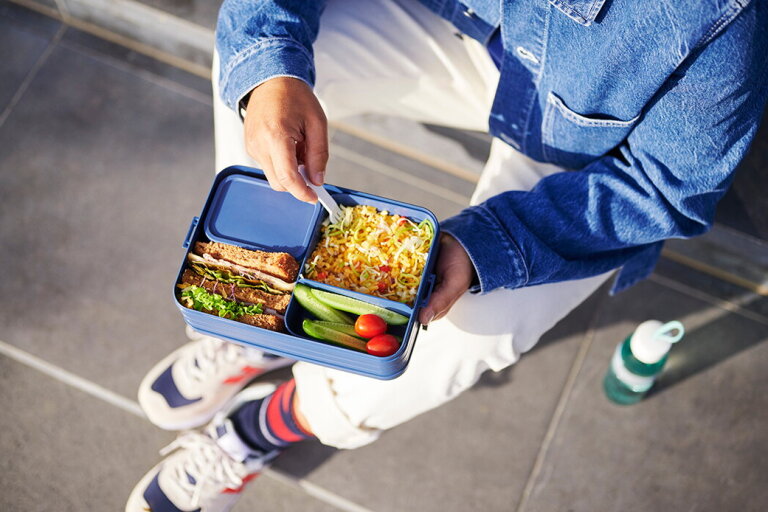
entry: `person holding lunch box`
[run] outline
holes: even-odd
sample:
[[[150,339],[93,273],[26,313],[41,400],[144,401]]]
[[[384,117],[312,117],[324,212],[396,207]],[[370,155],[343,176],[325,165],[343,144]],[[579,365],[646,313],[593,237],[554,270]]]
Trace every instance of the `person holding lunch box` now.
[[[716,205],[727,189],[756,132],[768,91],[768,3],[764,0],[683,0],[672,5],[620,0],[372,0],[368,1],[224,0],[219,17],[213,68],[216,169],[240,163],[263,168],[271,187],[312,203],[317,198],[296,170],[303,163],[313,184],[323,184],[328,156],[328,121],[363,113],[380,113],[463,129],[488,131],[494,137],[490,155],[468,208],[443,222],[435,291],[418,319],[430,328],[421,334],[406,371],[397,379],[381,381],[302,362],[293,364],[293,379],[278,386],[263,383],[245,387],[252,378],[294,362],[189,331],[191,341],[159,363],[141,384],[138,399],[151,421],[164,428],[208,426],[201,432],[185,432],[169,448],[171,453],[141,480],[127,501],[126,511],[227,511],[234,505],[244,485],[289,445],[313,436],[326,445],[349,450],[374,442],[382,432],[446,402],[473,385],[485,370],[498,371],[516,362],[539,338],[612,276],[615,293],[650,275],[665,239],[697,236],[711,227]]]

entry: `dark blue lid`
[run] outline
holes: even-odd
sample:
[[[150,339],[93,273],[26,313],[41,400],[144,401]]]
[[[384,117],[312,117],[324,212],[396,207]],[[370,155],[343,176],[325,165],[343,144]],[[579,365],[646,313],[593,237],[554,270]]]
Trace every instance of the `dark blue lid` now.
[[[205,232],[210,240],[228,243],[233,243],[251,249],[286,252],[300,260],[306,250],[316,216],[319,212],[320,205],[301,202],[286,192],[277,192],[271,189],[266,179],[242,174],[231,174],[220,181],[205,220]]]

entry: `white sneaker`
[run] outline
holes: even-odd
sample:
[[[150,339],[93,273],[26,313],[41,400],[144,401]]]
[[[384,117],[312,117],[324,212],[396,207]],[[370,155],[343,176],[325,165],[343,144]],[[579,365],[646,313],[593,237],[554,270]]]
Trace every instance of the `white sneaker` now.
[[[268,354],[261,351],[200,334],[189,328],[186,333],[193,341],[177,349],[153,367],[139,385],[138,400],[148,419],[158,427],[168,430],[184,430],[198,427],[210,421],[213,417],[234,395],[255,378],[267,372],[290,365],[293,360]]]
[[[203,432],[181,432],[178,438],[160,452],[167,457],[147,473],[134,488],[126,504],[126,512],[227,512],[236,504],[246,483],[256,477],[280,452],[276,450],[264,453],[250,448],[238,436],[228,416],[245,402],[262,398],[277,389],[274,383],[261,383],[250,387],[238,395],[225,411],[218,413]]]

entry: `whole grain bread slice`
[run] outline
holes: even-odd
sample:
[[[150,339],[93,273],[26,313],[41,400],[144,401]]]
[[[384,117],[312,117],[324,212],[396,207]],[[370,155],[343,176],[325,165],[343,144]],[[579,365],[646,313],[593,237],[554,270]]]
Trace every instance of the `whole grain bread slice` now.
[[[235,320],[236,321],[250,325],[274,331],[281,332],[285,331],[283,318],[274,315],[264,314],[258,314],[256,315],[244,315]],[[201,312],[217,316],[219,315],[215,311],[202,309]]]
[[[285,331],[284,326],[284,322],[282,318],[274,315],[262,314],[257,315],[244,315],[237,320],[237,321],[258,327],[274,331],[283,332]]]
[[[208,254],[217,259],[221,259],[236,264],[256,269],[289,282],[294,282],[298,276],[299,264],[294,257],[287,253],[281,252],[254,251],[231,245],[217,242],[196,242],[195,247],[195,253],[199,255]]]

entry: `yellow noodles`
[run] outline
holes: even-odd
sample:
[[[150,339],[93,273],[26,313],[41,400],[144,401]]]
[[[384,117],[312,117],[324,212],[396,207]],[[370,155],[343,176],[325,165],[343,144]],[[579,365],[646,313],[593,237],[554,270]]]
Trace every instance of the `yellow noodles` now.
[[[332,285],[412,305],[415,297],[434,233],[433,225],[427,219],[418,224],[407,218],[382,212],[371,206],[342,207],[344,215],[338,224],[324,223],[321,229],[321,238],[313,253],[307,261],[305,272],[308,278]]]

